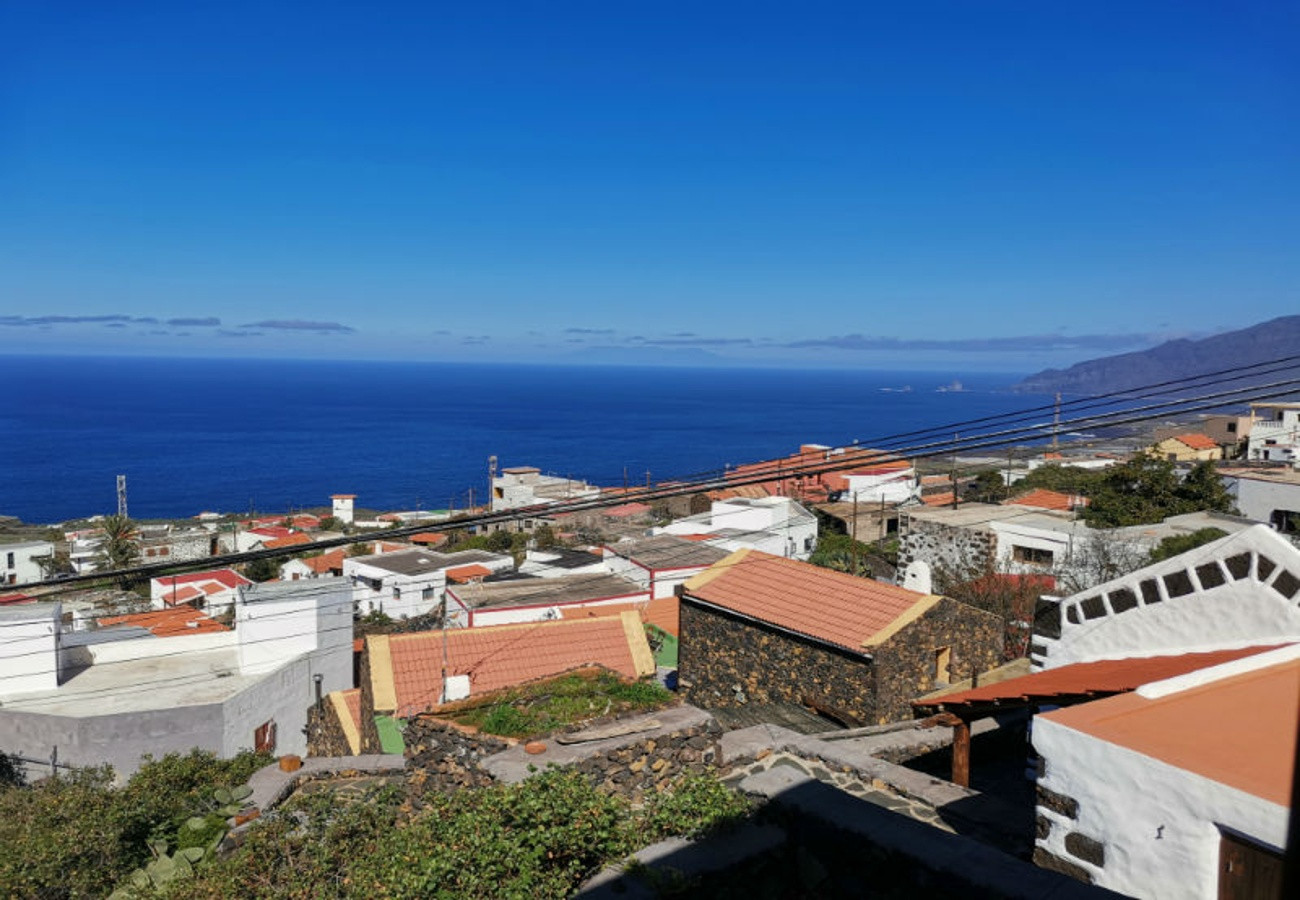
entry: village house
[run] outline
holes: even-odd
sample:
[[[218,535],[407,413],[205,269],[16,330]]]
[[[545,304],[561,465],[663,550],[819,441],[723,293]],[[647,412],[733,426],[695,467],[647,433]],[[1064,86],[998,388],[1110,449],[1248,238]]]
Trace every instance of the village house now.
[[[901,504],[920,498],[920,486],[916,471],[910,462],[900,459],[893,459],[863,466],[840,473],[831,473],[826,476],[826,481],[841,501],[872,504]]]
[[[601,555],[583,550],[556,547],[543,550],[537,549],[527,550],[525,558],[518,568],[518,573],[544,578],[554,578],[580,574],[591,574],[607,571]]]
[[[290,581],[331,576],[342,576],[346,554],[344,549],[338,548],[315,556],[291,559],[280,566],[280,579],[286,581]]]
[[[1300,403],[1277,403],[1251,404],[1250,409],[1252,422],[1247,442],[1247,459],[1254,461],[1279,461],[1295,465],[1300,463]]]
[[[235,601],[238,589],[253,584],[251,580],[232,569],[221,569],[178,575],[158,576],[150,580],[150,599],[152,609],[159,610],[185,604],[205,611],[214,616],[229,612]]]
[[[54,550],[53,543],[46,541],[28,541],[15,543],[0,544],[0,585],[9,585],[39,582],[45,578],[39,560],[53,556]]]
[[[529,576],[511,576],[500,580],[477,578],[462,584],[449,584],[446,590],[447,624],[456,627],[472,627],[561,619],[566,608],[573,607],[650,601],[649,591],[617,576],[606,573],[591,573],[548,578]]]
[[[656,667],[639,616],[627,611],[619,616],[372,636],[366,637],[361,663],[361,680],[355,727],[361,738],[362,752],[378,752],[379,739],[374,720],[377,715],[404,719],[422,712],[435,711],[438,706],[588,666],[600,666],[633,680],[653,675]]]
[[[217,549],[214,534],[204,528],[178,529],[169,524],[139,526],[136,540],[140,562],[144,564],[167,561],[184,562],[207,558]]]
[[[409,618],[426,614],[442,607],[447,579],[447,570],[461,566],[478,565],[490,572],[509,571],[514,565],[512,556],[477,550],[471,550],[449,553],[420,549],[409,549],[395,552],[348,558],[343,563],[344,576],[354,583],[355,606],[359,616],[377,612],[393,618]]]
[[[1151,451],[1159,458],[1174,462],[1193,462],[1218,460],[1223,458],[1223,450],[1211,437],[1200,433],[1181,433],[1159,441],[1152,446]]]
[[[944,597],[861,578],[755,551],[740,550],[685,583],[680,593],[679,685],[691,703],[705,707],[733,707],[747,704],[792,703],[807,706],[846,725],[857,726],[895,721],[910,714],[909,701],[919,694],[993,667],[1001,661],[1003,625],[997,616]]]
[[[576,479],[543,474],[537,467],[521,466],[505,468],[492,476],[490,506],[492,512],[585,499],[594,499],[600,495],[600,488]]]
[[[241,588],[235,601],[235,630],[198,624],[163,627],[156,613],[86,632],[68,633],[63,629],[61,603],[42,603],[0,608],[0,622],[8,638],[0,644],[0,729],[8,753],[79,766],[112,765],[119,781],[138,769],[143,754],[183,753],[197,747],[228,758],[245,749],[305,755],[304,727],[317,691],[344,690],[352,685],[352,620],[350,584],[336,578],[332,583],[251,585]]]
[[[668,534],[703,542],[727,552],[748,548],[805,561],[815,549],[818,531],[817,518],[795,501],[784,497],[765,497],[756,499],[739,498],[712,502],[710,511],[678,519],[665,526],[653,529],[653,535]]]
[[[667,534],[638,540],[624,541],[603,546],[603,557],[608,571],[635,584],[639,590],[647,590],[652,598],[672,596],[677,586],[726,557],[729,552],[705,543]]]
[[[1290,535],[1300,534],[1300,471],[1287,467],[1253,467],[1219,468],[1218,473],[1239,512],[1245,517],[1268,525],[1280,533]]]

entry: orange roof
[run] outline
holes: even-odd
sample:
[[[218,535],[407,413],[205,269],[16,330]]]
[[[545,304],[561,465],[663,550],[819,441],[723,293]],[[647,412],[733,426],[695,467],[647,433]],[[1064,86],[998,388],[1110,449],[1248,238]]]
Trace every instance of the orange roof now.
[[[928,506],[942,506],[952,504],[955,499],[955,493],[951,491],[931,494],[922,496],[922,502]]]
[[[450,675],[469,675],[472,696],[593,664],[601,665],[633,679],[654,672],[654,662],[638,616],[628,613],[623,616],[448,630],[396,635],[371,635],[367,641],[375,709],[404,717],[436,707],[440,694],[444,647]]]
[[[918,708],[942,708],[956,712],[958,708],[973,709],[1003,704],[1010,705],[1040,702],[1056,702],[1063,698],[1096,697],[1131,691],[1143,685],[1274,649],[1280,645],[1269,645],[1234,649],[1184,654],[1075,663],[936,698],[932,701],[913,703]]]
[[[1038,488],[1031,490],[1023,494],[1005,501],[1002,505],[1018,505],[1053,510],[1070,511],[1079,506],[1085,506],[1089,503],[1086,497],[1074,496],[1051,490]]]
[[[686,596],[823,641],[858,651],[885,638],[936,602],[939,598],[887,584],[756,551],[747,549],[736,552],[684,583]]]
[[[265,542],[263,546],[267,549],[277,549],[285,547],[296,546],[311,543],[311,539],[306,535],[301,533],[293,533],[280,538]]]
[[[761,485],[743,485],[734,487],[706,492],[706,496],[711,500],[720,501],[730,499],[760,499],[769,496],[768,490]]]
[[[1065,458],[1064,455],[1058,452],[1045,452],[1042,458],[1045,460],[1060,460]]]
[[[178,607],[142,613],[100,618],[98,624],[102,627],[117,625],[126,625],[146,628],[157,637],[167,637],[181,635],[229,631],[228,628],[200,611],[191,607],[182,605]]]
[[[447,535],[441,533],[431,532],[422,532],[410,536],[409,540],[412,543],[424,545],[430,547],[440,545],[448,540]]]
[[[1187,434],[1177,435],[1174,439],[1195,450],[1209,450],[1218,449],[1218,444],[1212,439],[1205,434],[1197,433],[1189,433]]]
[[[651,508],[648,504],[637,502],[631,502],[603,510],[604,515],[608,517],[619,518],[626,518],[646,514],[650,512]]]
[[[1046,719],[1283,806],[1289,806],[1297,746],[1297,721],[1300,708],[1300,659],[1292,659],[1153,698],[1131,693],[1046,714]]]
[[[317,574],[327,574],[333,571],[341,571],[345,557],[345,552],[342,548],[326,552],[318,556],[305,558],[301,560],[311,571]]]
[[[165,602],[170,605],[184,604],[191,600],[204,595],[203,591],[190,585],[185,585],[169,594],[164,595]],[[219,586],[216,590],[222,590]]]
[[[583,619],[621,615],[624,611],[632,611],[639,615],[643,623],[653,625],[675,636],[679,635],[679,620],[680,600],[674,596],[637,603],[616,603],[596,605],[567,605],[559,607],[563,619]]]
[[[469,564],[447,569],[445,574],[448,580],[464,584],[475,578],[481,578],[494,574],[492,570],[480,564]]]

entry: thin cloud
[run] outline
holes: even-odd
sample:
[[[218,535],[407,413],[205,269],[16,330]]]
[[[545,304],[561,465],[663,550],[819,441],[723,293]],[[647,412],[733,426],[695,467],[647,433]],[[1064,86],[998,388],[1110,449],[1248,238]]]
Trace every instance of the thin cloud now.
[[[355,329],[342,323],[301,320],[268,320],[260,322],[250,323],[238,326],[242,329],[253,329],[257,328],[286,331],[297,331],[317,333],[354,333]]]
[[[832,349],[850,351],[940,351],[974,353],[1080,350],[1113,351],[1154,344],[1162,340],[1160,336],[1147,333],[1130,334],[1072,335],[1056,334],[954,339],[911,339],[853,334],[788,342],[781,346],[792,349]]]
[[[24,316],[6,316],[0,317],[0,325],[17,326],[43,326],[69,324],[99,324],[120,323],[125,324],[135,321],[131,316],[120,314],[107,314],[105,315],[83,316],[51,315],[34,317]]]
[[[218,329],[215,333],[220,336],[227,337],[242,338],[263,336],[264,332],[259,331],[245,330]],[[249,326],[241,326],[246,329]]]
[[[749,346],[755,342],[750,338],[717,338],[695,337],[684,338],[674,337],[656,339],[647,339],[640,342],[648,346],[673,347],[711,347],[734,346]]]
[[[564,334],[602,336],[606,336],[615,334],[615,329],[598,329],[574,327],[565,328]]]
[[[184,327],[215,327],[221,325],[221,319],[216,317],[190,318],[176,318],[168,319],[166,324],[173,326]]]

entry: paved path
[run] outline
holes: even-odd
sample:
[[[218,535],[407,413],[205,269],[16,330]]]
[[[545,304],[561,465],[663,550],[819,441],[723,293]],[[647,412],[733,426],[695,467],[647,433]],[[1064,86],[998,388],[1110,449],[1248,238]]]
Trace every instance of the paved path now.
[[[271,809],[286,798],[300,782],[332,775],[376,775],[399,774],[405,770],[406,759],[401,754],[371,754],[359,756],[337,757],[313,757],[304,760],[301,768],[293,772],[281,771],[277,762],[262,768],[250,777],[248,784],[253,790],[246,803],[264,812]]]

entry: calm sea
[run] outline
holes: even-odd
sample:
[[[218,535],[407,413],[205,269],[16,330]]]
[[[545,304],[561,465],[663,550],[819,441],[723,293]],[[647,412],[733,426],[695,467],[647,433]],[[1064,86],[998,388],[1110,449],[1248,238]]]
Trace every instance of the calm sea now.
[[[527,465],[604,484],[663,480],[791,453],[802,443],[877,445],[882,437],[1030,407],[1041,401],[1005,392],[1018,375],[959,375],[966,391],[939,392],[954,373],[642,368],[43,357],[0,357],[0,471],[4,476],[0,512],[31,522],[51,522],[115,511],[115,475],[128,475],[130,513],[137,518],[192,516],[203,510],[276,512],[327,505],[330,493],[356,493],[359,508],[394,509],[464,507],[471,487],[482,501],[490,455],[498,455],[502,466]]]

